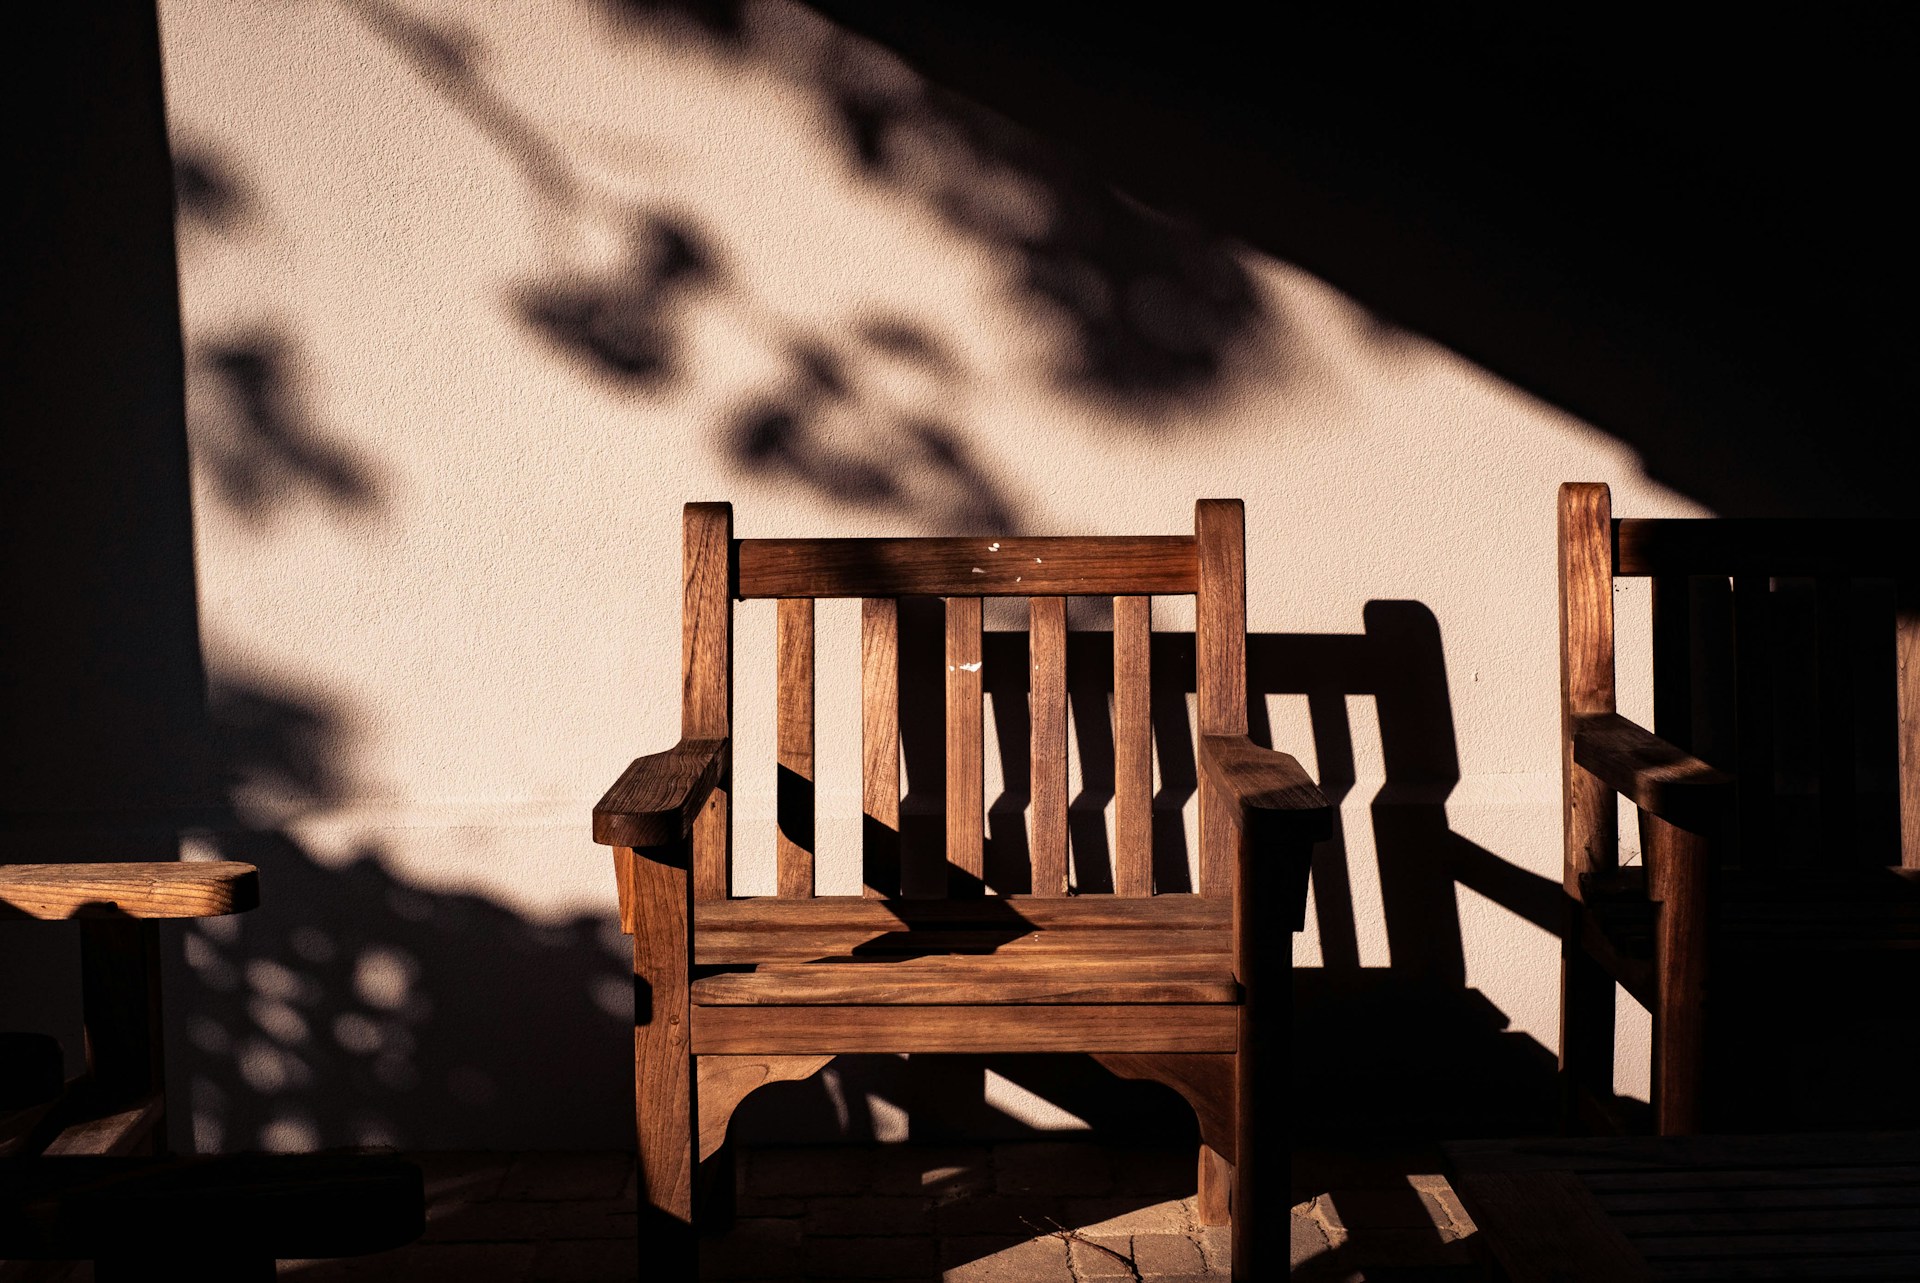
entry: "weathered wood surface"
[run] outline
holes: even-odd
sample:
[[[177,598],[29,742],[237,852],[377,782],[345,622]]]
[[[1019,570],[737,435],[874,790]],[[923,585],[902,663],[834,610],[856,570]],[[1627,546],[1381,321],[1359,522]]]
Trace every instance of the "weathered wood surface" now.
[[[83,918],[186,919],[219,916],[246,911],[259,903],[259,884],[255,866],[229,861],[0,865],[0,918],[58,919]]]
[[[1452,1182],[1494,1256],[1517,1283],[1550,1279],[1616,1280],[1810,1278],[1920,1279],[1920,1132],[1774,1136],[1722,1136],[1463,1142],[1446,1145]]]
[[[738,595],[743,598],[785,597],[1014,596],[1054,595],[1181,594],[1195,591],[1195,540],[1187,536],[1121,537],[830,539],[746,539],[738,544]]]
[[[926,928],[899,931],[856,929],[780,932],[701,930],[696,933],[696,962],[702,966],[740,966],[766,962],[811,962],[866,957],[897,962],[906,958],[957,955],[992,956],[1004,964],[1048,958],[1180,958],[1227,954],[1228,934],[1218,930],[1030,930],[1019,927],[978,927],[949,930]]]
[[[1239,993],[1225,954],[1146,962],[1133,957],[1081,956],[1064,952],[1046,955],[957,954],[843,962],[762,963],[751,970],[728,971],[695,980],[691,994],[697,1006],[926,1005],[1232,1003]]]
[[[733,694],[731,572],[732,508],[726,503],[694,503],[685,505],[683,516],[682,740],[729,740]],[[730,891],[731,835],[729,799],[731,748],[722,747],[718,785],[711,790],[694,823],[691,857],[693,896],[699,900],[723,900]]]
[[[1719,833],[1730,829],[1735,810],[1735,779],[1617,713],[1579,715],[1572,719],[1574,759],[1578,766],[1645,810],[1697,832]]]
[[[724,773],[727,757],[727,742],[722,739],[683,740],[667,751],[636,758],[595,806],[593,813],[593,838],[596,843],[629,848],[649,848],[677,844],[691,837]]]
[[[854,896],[820,896],[804,902],[789,902],[763,896],[699,904],[694,908],[698,933],[728,930],[750,932],[853,929],[880,932],[927,928],[955,929],[968,926],[1027,929],[1108,927],[1171,930],[1225,930],[1230,919],[1230,906],[1217,898],[1173,893],[1144,900],[1104,896],[1052,897],[1033,895],[986,896],[965,900],[878,900]]]
[[[1030,841],[1031,884],[1035,895],[1064,896],[1068,893],[1068,715],[1066,654],[1067,644],[1066,600],[1062,597],[1036,597],[1029,602],[1031,782]]]
[[[898,602],[891,598],[869,598],[862,602],[861,664],[862,700],[862,862],[864,894],[870,897],[892,896],[900,891],[901,836],[900,832],[899,655]]]
[[[1204,735],[1200,741],[1201,765],[1235,827],[1257,840],[1272,836],[1318,841],[1330,835],[1332,812],[1327,798],[1292,756],[1253,744],[1245,735]]]
[[[1195,517],[1197,566],[1195,652],[1197,729],[1200,736],[1245,736],[1249,727],[1247,702],[1244,508],[1239,500],[1200,500],[1196,505]],[[1233,805],[1205,775],[1199,787],[1199,891],[1206,896],[1230,896],[1239,837],[1233,819]]]
[[[1114,796],[1114,893],[1123,896],[1145,896],[1153,894],[1152,841],[1152,731],[1150,719],[1150,690],[1151,598],[1143,596],[1120,596],[1113,599],[1113,686]]]
[[[958,894],[977,893],[984,884],[985,840],[982,603],[978,597],[949,597],[945,604],[946,832],[950,892]]]
[[[812,897],[815,881],[815,816],[816,790],[814,774],[815,696],[815,613],[812,599],[782,599],[777,603],[776,640],[777,689],[776,694],[776,870],[778,895],[789,898]]]
[[[692,1226],[695,1123],[690,1011],[690,903],[692,892],[689,870],[671,864],[636,858],[632,863],[634,918],[634,971],[636,984],[635,1095],[639,1171],[644,1202],[684,1228]]]
[[[697,1059],[697,1107],[699,1118],[698,1159],[705,1162],[724,1145],[730,1120],[738,1105],[753,1091],[772,1082],[804,1080],[832,1061],[832,1055],[796,1056],[701,1055]]]
[[[1226,1052],[1234,1050],[1239,1012],[1229,1004],[1181,1005],[1154,1004],[1135,1006],[1108,1005],[805,1007],[697,1007],[693,1009],[693,1048],[697,1053],[763,1054],[940,1053],[969,1054],[1041,1052]]]

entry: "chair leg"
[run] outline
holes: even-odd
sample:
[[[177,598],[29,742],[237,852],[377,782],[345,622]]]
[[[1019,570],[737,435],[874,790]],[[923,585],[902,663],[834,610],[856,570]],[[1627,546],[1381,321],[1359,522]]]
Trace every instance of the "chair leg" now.
[[[1196,1221],[1202,1226],[1221,1226],[1230,1224],[1230,1198],[1232,1183],[1232,1166],[1213,1148],[1203,1143],[1198,1148],[1198,1175],[1196,1205]]]
[[[1616,1017],[1615,980],[1583,949],[1584,909],[1577,903],[1571,903],[1566,915],[1562,951],[1562,989],[1560,1043],[1561,1128],[1570,1135],[1592,1131],[1585,1104],[1611,1109],[1614,1098],[1613,1064]]]
[[[1643,814],[1643,836],[1649,868],[1650,890],[1659,902],[1656,922],[1653,1092],[1656,1131],[1662,1135],[1689,1135],[1702,1129],[1705,1036],[1707,1019],[1708,893],[1706,884],[1712,851],[1704,838]]]
[[[690,1044],[690,889],[687,869],[644,858],[633,858],[629,873],[633,908],[636,988],[635,1067],[637,1149],[642,1205],[639,1210],[641,1239],[654,1276],[664,1279],[693,1279],[697,1271],[697,1247],[694,1236],[694,1181],[697,1142],[694,1121],[694,1060]]]

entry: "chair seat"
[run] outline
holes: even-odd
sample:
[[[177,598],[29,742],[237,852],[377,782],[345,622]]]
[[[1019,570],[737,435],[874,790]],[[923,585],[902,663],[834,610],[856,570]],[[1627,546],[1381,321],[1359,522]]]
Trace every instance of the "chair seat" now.
[[[1234,1003],[1240,994],[1230,966],[1230,905],[1221,899],[1173,895],[1137,899],[994,897],[947,901],[898,901],[829,897],[801,900],[747,899],[696,906],[694,1004],[700,1006],[812,1006]]]

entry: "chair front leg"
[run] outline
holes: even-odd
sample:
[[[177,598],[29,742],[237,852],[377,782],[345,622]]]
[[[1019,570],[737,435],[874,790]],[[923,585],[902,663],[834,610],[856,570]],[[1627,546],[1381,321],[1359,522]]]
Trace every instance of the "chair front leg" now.
[[[694,1278],[697,1260],[693,1228],[696,1151],[694,1065],[690,1036],[691,888],[685,842],[669,848],[620,851],[616,863],[629,881],[622,905],[629,912],[634,938],[635,1012],[635,1095],[641,1207],[642,1252],[661,1278]]]
[[[1650,896],[1656,901],[1654,1043],[1652,1086],[1656,1130],[1662,1135],[1689,1135],[1702,1129],[1709,996],[1708,992],[1711,844],[1704,838],[1642,811],[1641,822]]]

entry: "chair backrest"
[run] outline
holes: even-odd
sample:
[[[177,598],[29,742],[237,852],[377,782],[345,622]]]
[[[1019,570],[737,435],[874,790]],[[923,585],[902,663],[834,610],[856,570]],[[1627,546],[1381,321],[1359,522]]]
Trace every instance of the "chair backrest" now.
[[[945,811],[948,895],[979,894],[985,887],[985,837],[982,600],[991,596],[1028,599],[1032,762],[1029,857],[1034,895],[1068,895],[1067,597],[1108,596],[1113,598],[1114,893],[1154,895],[1152,836],[1152,732],[1149,716],[1150,596],[1194,594],[1197,716],[1200,734],[1244,734],[1247,729],[1243,509],[1239,500],[1201,500],[1192,535],[1133,537],[829,539],[733,539],[730,504],[689,503],[685,510],[682,734],[688,738],[732,737],[733,601],[776,598],[777,895],[804,898],[814,895],[814,602],[824,597],[861,600],[863,883],[868,897],[900,895],[900,601],[911,596],[944,599],[946,712]],[[692,852],[694,897],[707,902],[729,897],[731,825],[725,783],[695,823]],[[1201,782],[1199,892],[1228,895],[1234,848],[1229,816]]]
[[[1569,713],[1613,712],[1613,578],[1651,579],[1654,733],[1738,777],[1738,838],[1732,853],[1746,867],[1804,863],[1920,866],[1920,542],[1920,521],[1855,519],[1614,519],[1605,485],[1570,484],[1561,491],[1561,558],[1567,593],[1582,596],[1587,626],[1566,630],[1566,696]]]

